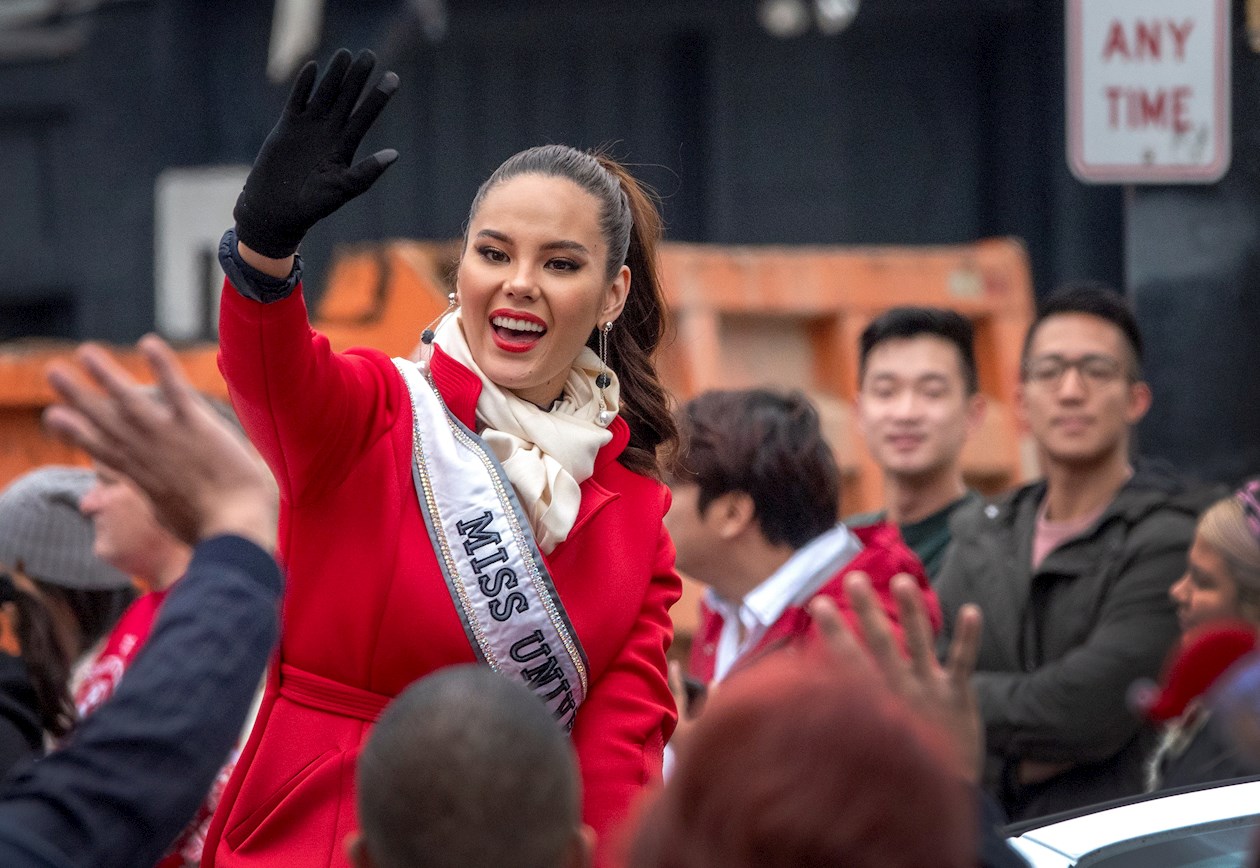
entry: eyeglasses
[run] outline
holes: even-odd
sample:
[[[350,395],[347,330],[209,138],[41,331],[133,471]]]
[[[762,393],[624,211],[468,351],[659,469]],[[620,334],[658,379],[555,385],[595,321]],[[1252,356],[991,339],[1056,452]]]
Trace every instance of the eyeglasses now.
[[[1093,386],[1102,386],[1116,381],[1125,375],[1125,366],[1120,360],[1107,356],[1091,354],[1072,360],[1056,355],[1043,356],[1029,361],[1023,367],[1023,378],[1040,386],[1053,388],[1059,385],[1069,369],[1076,369],[1086,383]]]
[[[1251,481],[1238,490],[1235,495],[1242,505],[1246,521],[1253,534],[1260,542],[1260,479]]]

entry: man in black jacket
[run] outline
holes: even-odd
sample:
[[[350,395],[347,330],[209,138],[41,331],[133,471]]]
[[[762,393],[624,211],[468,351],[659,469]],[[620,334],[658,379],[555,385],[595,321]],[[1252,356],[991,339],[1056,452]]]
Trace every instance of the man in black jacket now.
[[[0,865],[22,868],[153,865],[195,812],[237,736],[277,636],[281,577],[274,558],[277,506],[274,484],[262,463],[215,417],[179,373],[170,348],[152,337],[141,344],[159,380],[166,401],[156,401],[96,347],[85,347],[79,359],[106,394],[95,392],[64,368],[52,371],[50,380],[67,404],[51,409],[45,418],[50,428],[115,472],[130,478],[151,498],[161,522],[177,537],[196,549],[187,574],[171,592],[151,636],[113,697],[75,732],[65,747],[11,778],[0,793]]]
[[[942,643],[947,643],[954,615],[963,603],[975,602],[983,609],[986,625],[974,679],[985,724],[988,753],[984,782],[1014,820],[1034,817],[1140,791],[1150,733],[1126,705],[1126,690],[1135,679],[1155,677],[1179,630],[1167,589],[1182,573],[1197,514],[1211,501],[1210,493],[1190,491],[1174,477],[1130,461],[1131,431],[1150,406],[1151,392],[1141,378],[1142,340],[1132,313],[1117,293],[1096,284],[1066,287],[1045,300],[1025,340],[1018,407],[1035,440],[1045,477],[989,505],[975,504],[955,515],[953,539],[936,586],[947,621]]]

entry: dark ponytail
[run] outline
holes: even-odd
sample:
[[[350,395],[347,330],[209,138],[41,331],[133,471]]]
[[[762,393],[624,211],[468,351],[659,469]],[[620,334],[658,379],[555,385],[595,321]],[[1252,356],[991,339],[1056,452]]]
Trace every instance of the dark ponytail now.
[[[567,178],[599,200],[601,211],[601,231],[608,248],[607,277],[611,280],[624,263],[631,272],[631,285],[624,309],[608,337],[608,364],[617,374],[620,385],[620,414],[630,426],[630,440],[619,461],[630,470],[657,478],[661,474],[659,454],[677,440],[677,428],[669,407],[669,398],[656,373],[652,358],[667,329],[667,311],[658,269],[657,247],[662,235],[662,223],[654,197],[623,166],[607,155],[588,153],[561,144],[529,148],[510,157],[481,185],[470,207],[469,226],[487,193],[501,182],[520,175],[532,174]],[[598,352],[598,330],[593,330],[586,345]]]
[[[660,476],[659,450],[673,445],[677,439],[677,427],[669,406],[669,396],[656,374],[653,357],[667,329],[668,313],[659,273],[657,247],[664,231],[655,198],[620,164],[605,154],[597,154],[596,158],[604,169],[618,181],[629,207],[631,223],[625,262],[631,273],[631,286],[622,315],[609,336],[609,364],[618,374],[623,416],[630,425],[631,438],[621,460],[628,468],[647,475]],[[597,350],[597,334],[587,344]]]

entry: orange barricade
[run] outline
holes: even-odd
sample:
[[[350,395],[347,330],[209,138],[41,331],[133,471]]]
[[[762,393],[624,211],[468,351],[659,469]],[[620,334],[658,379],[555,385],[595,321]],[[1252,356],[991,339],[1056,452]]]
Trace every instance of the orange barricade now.
[[[662,258],[665,285],[676,319],[677,339],[667,348],[659,368],[680,400],[708,389],[767,385],[805,390],[819,405],[845,477],[843,513],[874,509],[882,502],[880,473],[862,444],[852,409],[857,391],[858,339],[863,329],[878,313],[897,305],[933,305],[953,308],[974,320],[980,384],[990,403],[983,429],[969,444],[963,459],[969,481],[983,491],[998,491],[1026,476],[1019,431],[1010,405],[1018,380],[1020,346],[1032,312],[1033,295],[1026,254],[1021,244],[1008,238],[954,246],[903,248],[736,248],[668,244]]]
[[[408,356],[416,346],[422,329],[446,308],[449,288],[453,286],[453,270],[459,250],[458,243],[394,241],[381,244],[367,244],[339,249],[329,277],[328,286],[313,317],[316,327],[328,337],[334,348],[339,350],[358,345],[375,347],[392,356]]]
[[[69,342],[46,340],[23,340],[0,345],[0,487],[30,469],[45,464],[87,464],[86,456],[47,437],[41,428],[40,413],[55,398],[43,375],[47,366],[55,360],[71,358],[76,345]],[[192,382],[209,395],[226,399],[226,388],[218,372],[215,360],[216,347],[207,343],[180,349],[180,356]],[[147,367],[133,347],[111,348],[127,370],[139,377],[148,378]]]
[[[375,346],[393,355],[407,355],[417,342],[420,330],[446,307],[446,279],[459,247],[450,243],[391,242],[338,249],[328,288],[313,315],[315,326],[327,335],[337,350],[356,345]],[[0,488],[32,467],[50,463],[85,464],[87,457],[46,437],[41,428],[40,413],[54,397],[44,378],[44,371],[52,360],[70,358],[76,345],[66,341],[24,340],[0,345]],[[217,346],[202,342],[177,349],[193,384],[207,394],[226,399],[227,393],[215,360]],[[148,373],[138,353],[130,346],[109,348],[131,372],[143,377]]]
[[[681,244],[662,246],[663,283],[674,315],[675,337],[663,349],[658,365],[666,384],[681,401],[707,389],[762,385],[802,389],[816,401],[843,472],[843,514],[876,508],[882,501],[880,472],[861,442],[853,409],[857,386],[858,336],[870,320],[888,307],[907,304],[947,306],[968,315],[975,323],[980,384],[989,401],[985,424],[963,453],[968,482],[986,493],[1007,488],[1031,474],[1029,454],[1010,405],[1018,379],[1020,345],[1032,312],[1033,295],[1028,261],[1022,245],[1014,239],[995,239],[960,245],[932,247],[727,247]],[[421,329],[445,308],[457,244],[393,241],[340,248],[313,320],[338,350],[354,345],[374,346],[392,355],[408,355],[415,346]],[[0,348],[0,486],[31,467],[50,462],[82,463],[82,457],[44,437],[38,416],[52,397],[42,375],[50,360],[70,354],[72,344],[24,340]],[[227,394],[214,361],[214,346],[202,344],[179,351],[196,386],[219,398]],[[683,602],[675,608],[676,626],[684,637],[695,627],[697,590],[690,583]],[[131,370],[142,369],[135,351],[124,347],[118,353]]]

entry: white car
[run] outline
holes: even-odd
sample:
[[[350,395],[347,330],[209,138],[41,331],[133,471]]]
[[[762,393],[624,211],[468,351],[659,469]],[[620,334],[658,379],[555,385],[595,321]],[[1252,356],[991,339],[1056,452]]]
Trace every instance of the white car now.
[[[1034,868],[1067,868],[1071,866],[1096,866],[1100,868],[1172,868],[1179,865],[1200,868],[1242,868],[1253,865],[1253,853],[1260,840],[1260,779],[1246,779],[1241,782],[1226,782],[1166,793],[1156,793],[1119,803],[1109,803],[1087,812],[1076,812],[1012,826],[1009,842]]]

